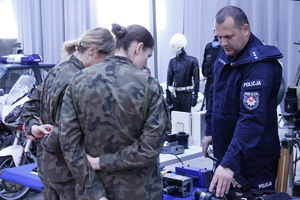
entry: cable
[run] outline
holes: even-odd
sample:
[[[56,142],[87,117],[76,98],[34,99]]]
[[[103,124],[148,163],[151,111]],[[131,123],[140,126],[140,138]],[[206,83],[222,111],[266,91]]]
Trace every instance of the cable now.
[[[184,165],[180,158],[175,154],[175,155],[177,158],[182,164],[184,167]]]

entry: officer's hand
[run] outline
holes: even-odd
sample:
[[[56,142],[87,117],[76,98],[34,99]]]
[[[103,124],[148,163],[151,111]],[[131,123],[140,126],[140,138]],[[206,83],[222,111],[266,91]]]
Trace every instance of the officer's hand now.
[[[210,185],[209,190],[210,192],[214,192],[214,187],[215,189],[215,196],[218,197],[222,197],[229,192],[230,186],[231,183],[234,175],[234,172],[228,168],[222,167],[220,164],[215,171],[214,174],[213,178]]]
[[[91,166],[94,170],[100,170],[100,166],[99,161],[100,157],[95,157],[95,158],[91,156],[88,154],[86,154],[88,160]]]
[[[103,197],[98,200],[109,200],[105,197]]]
[[[213,141],[212,136],[204,136],[204,138],[202,140],[202,151],[205,157],[206,157],[208,156],[208,152],[207,152],[209,145],[211,145]]]

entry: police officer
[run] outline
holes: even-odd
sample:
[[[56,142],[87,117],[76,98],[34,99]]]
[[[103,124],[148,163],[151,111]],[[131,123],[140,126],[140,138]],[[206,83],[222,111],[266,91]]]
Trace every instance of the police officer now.
[[[152,55],[155,40],[147,29],[139,25],[131,25],[126,28],[117,24],[113,24],[112,31],[116,38],[116,51],[114,56],[109,56],[99,64],[87,68],[78,73],[68,87],[64,96],[61,112],[61,130],[60,141],[65,159],[80,188],[79,199],[93,200],[105,197],[110,200],[121,200],[125,199],[136,200],[162,200],[162,188],[160,172],[157,160],[163,145],[166,131],[170,129],[170,118],[160,85],[157,79],[148,75],[141,70],[147,63],[148,58]],[[86,152],[88,159],[87,163]]]
[[[60,114],[60,102],[63,95],[63,90],[77,72],[85,68],[102,61],[106,56],[114,53],[115,47],[114,39],[110,31],[105,28],[98,27],[87,31],[82,37],[75,40],[65,41],[64,48],[67,54],[67,59],[59,63],[49,71],[43,82],[42,86],[35,90],[29,101],[24,105],[23,120],[25,123],[25,131],[27,138],[34,139],[37,143],[37,153],[38,173],[43,185],[43,190],[44,200],[67,200],[76,199],[75,194],[75,187],[76,183],[62,155],[58,138],[59,136],[59,128],[58,126]]]
[[[197,102],[198,95],[199,89],[199,69],[198,60],[194,57],[188,55],[185,51],[187,44],[186,37],[182,34],[175,34],[171,37],[170,44],[171,50],[177,55],[169,61],[168,71],[167,76],[167,87],[166,91],[167,95],[167,102],[169,106],[174,111],[191,112],[191,107],[196,106]]]
[[[204,154],[207,156],[208,145],[213,144],[213,151],[214,155],[217,159],[217,166],[209,189],[212,193],[214,189],[217,197],[221,197],[226,193],[228,193],[234,173],[240,173],[249,183],[252,189],[274,189],[280,153],[280,146],[278,132],[276,107],[277,109],[277,96],[280,86],[282,74],[282,68],[278,60],[282,55],[276,47],[264,45],[250,30],[250,26],[246,15],[240,8],[232,6],[226,6],[219,11],[215,18],[215,26],[216,34],[223,49],[220,52],[214,65],[214,80],[209,92],[209,101],[206,116],[207,124],[202,146]]]
[[[214,36],[214,37],[213,41],[208,43],[205,48],[203,57],[202,70],[203,71],[201,71],[204,77],[206,77],[206,80],[204,94],[205,101],[203,101],[203,105],[202,108],[208,104],[208,92],[209,88],[212,83],[213,79],[213,65],[218,54],[221,49],[220,43],[219,42],[217,36]]]

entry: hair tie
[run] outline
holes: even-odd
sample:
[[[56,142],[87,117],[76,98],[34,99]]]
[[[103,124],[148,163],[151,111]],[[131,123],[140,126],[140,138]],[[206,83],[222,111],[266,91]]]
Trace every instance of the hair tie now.
[[[79,45],[80,47],[81,41],[76,40],[75,43],[75,49],[78,50]]]

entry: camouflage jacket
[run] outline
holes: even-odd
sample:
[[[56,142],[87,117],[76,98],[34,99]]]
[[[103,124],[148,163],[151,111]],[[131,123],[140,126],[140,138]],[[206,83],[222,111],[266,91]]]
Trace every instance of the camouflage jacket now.
[[[58,138],[58,126],[53,122],[59,120],[59,106],[56,111],[57,116],[53,116],[53,100],[58,99],[57,95],[62,87],[68,84],[73,76],[80,70],[84,68],[82,62],[72,55],[69,60],[60,63],[50,70],[44,80],[41,86],[36,89],[28,102],[24,106],[24,110],[22,114],[23,120],[29,120],[25,130],[30,131],[32,125],[38,124],[37,120],[31,115],[39,116],[44,124],[51,124],[56,126],[50,135],[46,135],[41,139],[37,139],[37,158],[39,176],[43,179],[52,182],[64,182],[73,179],[73,178],[68,168],[62,155]]]
[[[170,129],[170,116],[163,96],[163,92],[158,81],[135,67],[128,58],[116,56],[109,56],[99,64],[92,66],[81,71],[72,80],[65,93],[61,111],[61,123],[60,142],[64,156],[69,167],[81,190],[79,199],[92,200],[105,196],[110,200],[122,200],[126,199],[135,200],[162,200],[162,184],[157,159],[164,143],[165,131]],[[93,157],[100,157],[101,170],[94,171],[88,164],[85,153],[89,154]],[[146,116],[142,114],[144,103],[146,107]],[[145,96],[145,88],[148,83],[148,95]]]

